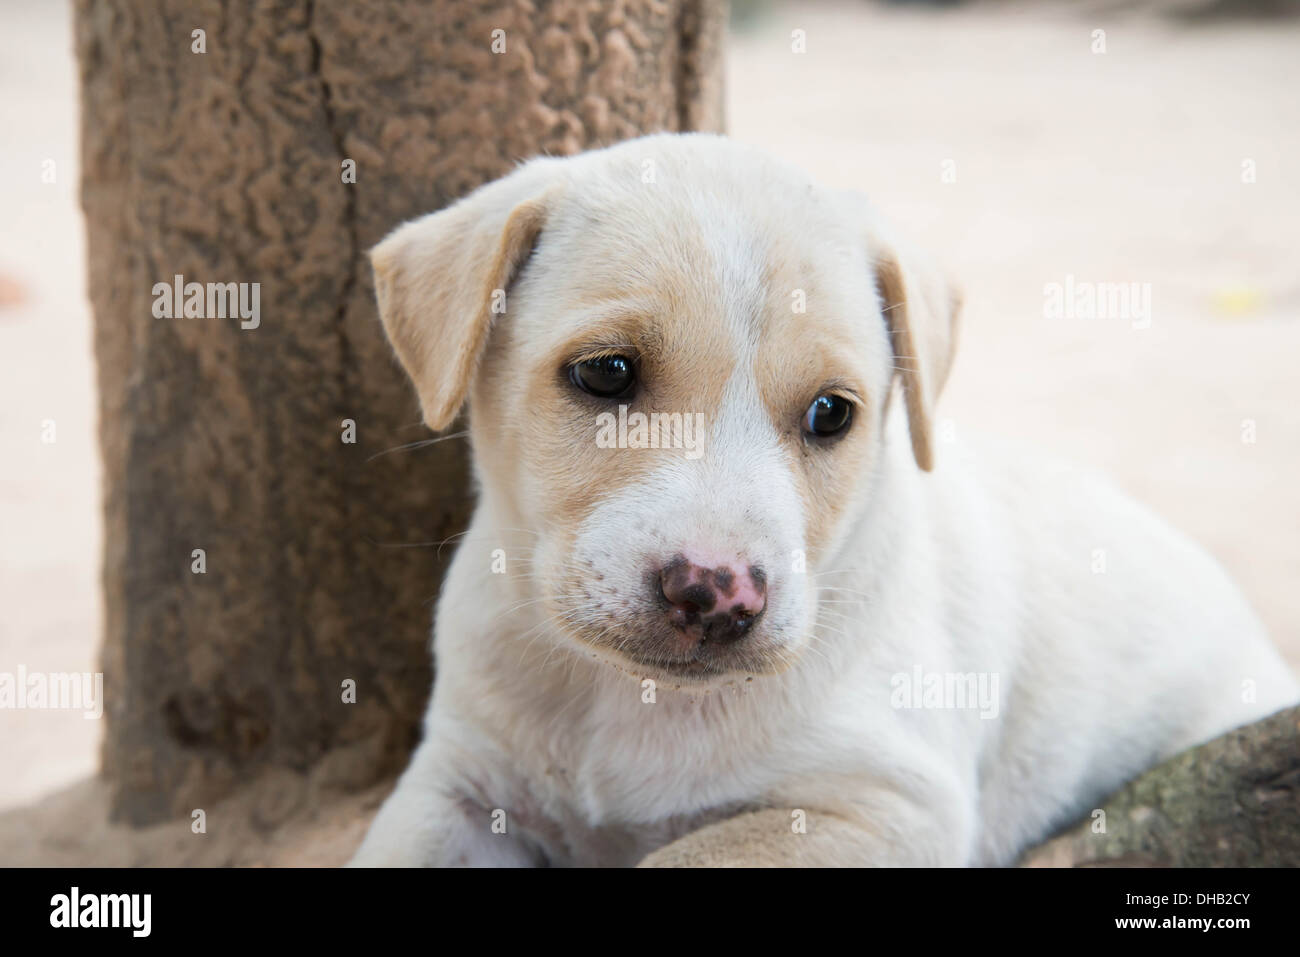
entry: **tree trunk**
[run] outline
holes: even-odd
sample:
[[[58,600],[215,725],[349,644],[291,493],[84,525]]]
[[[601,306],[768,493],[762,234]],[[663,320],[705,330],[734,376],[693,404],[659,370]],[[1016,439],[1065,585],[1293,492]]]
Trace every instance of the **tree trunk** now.
[[[720,128],[722,0],[632,0],[620,5],[538,0],[386,0],[364,4],[76,0],[76,34],[83,103],[83,182],[106,485],[105,634],[103,665],[109,724],[102,758],[118,818],[140,825],[209,805],[256,771],[327,766],[334,782],[359,787],[399,767],[412,743],[431,680],[428,646],[432,601],[449,548],[394,546],[441,541],[463,529],[469,510],[465,444],[455,440],[413,450],[387,451],[425,437],[414,395],[392,359],[375,313],[365,251],[401,220],[439,208],[534,153],[568,154],[655,130]],[[245,283],[258,286],[258,318],[158,318],[159,300],[180,275],[185,283]],[[346,680],[356,682],[356,704],[343,702]]]

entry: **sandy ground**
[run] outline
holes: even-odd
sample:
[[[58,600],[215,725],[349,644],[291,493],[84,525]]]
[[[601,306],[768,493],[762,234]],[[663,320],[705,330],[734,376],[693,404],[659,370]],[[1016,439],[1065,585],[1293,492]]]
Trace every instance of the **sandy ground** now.
[[[78,104],[69,10],[61,3],[29,4],[0,0],[0,127],[5,130],[0,169],[0,285],[10,291],[0,295],[0,609],[0,671],[14,673],[20,664],[35,672],[96,672],[102,612],[98,588],[102,538],[99,491],[100,467],[96,435],[97,411],[89,306],[85,291],[84,232],[78,198]],[[0,808],[23,803],[93,772],[103,723],[84,719],[80,712],[0,710]],[[54,422],[54,442],[42,442],[46,420]],[[44,182],[51,161],[54,182]]]
[[[887,214],[946,262],[966,292],[965,324],[955,373],[940,410],[957,442],[974,430],[1014,436],[1105,470],[1215,553],[1236,576],[1294,666],[1300,669],[1300,484],[1296,481],[1300,441],[1300,284],[1294,236],[1300,213],[1294,157],[1300,156],[1300,23],[1190,27],[1139,14],[1082,14],[1077,7],[979,7],[946,12],[820,3],[776,7],[732,40],[728,70],[730,133],[803,165],[831,184],[865,189]],[[77,103],[68,11],[61,5],[0,2],[0,128],[7,130],[0,162],[0,648],[0,670],[94,671],[101,614],[97,589],[101,542],[95,396],[77,181]],[[223,816],[240,823],[198,838],[186,822],[134,835],[104,825],[102,785],[82,781],[95,770],[101,723],[70,712],[0,711],[0,810],[39,802],[47,817],[28,811],[0,815],[0,862],[334,863],[346,857],[383,791],[333,798],[295,780],[288,810],[258,810],[287,786],[275,779]],[[1148,329],[1120,319],[1044,319],[1044,284],[1076,281],[1151,283],[1153,317]],[[792,30],[805,30],[807,53],[791,53]],[[1096,29],[1106,30],[1106,53],[1090,52]],[[1242,442],[1243,420],[1253,420],[1257,441]],[[1245,160],[1253,160],[1257,182],[1241,181]],[[55,442],[42,442],[46,419],[56,423]],[[40,822],[63,821],[59,835]],[[54,182],[41,179],[53,159]]]

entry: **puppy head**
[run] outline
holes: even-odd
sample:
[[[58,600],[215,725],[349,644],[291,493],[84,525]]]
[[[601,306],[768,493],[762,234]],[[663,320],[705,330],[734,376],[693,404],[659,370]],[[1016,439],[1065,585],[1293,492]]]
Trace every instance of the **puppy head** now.
[[[886,437],[886,412],[893,382],[900,379],[916,466],[932,468],[931,411],[952,359],[956,302],[947,286],[885,232],[861,200],[819,188],[798,172],[720,137],[652,136],[566,160],[536,159],[447,209],[399,227],[372,252],[380,314],[396,354],[415,384],[428,426],[443,430],[468,399],[476,470],[500,526],[531,530],[526,567],[547,608],[557,641],[638,674],[698,685],[783,670],[809,642],[816,611],[817,572],[833,559],[867,503]]]

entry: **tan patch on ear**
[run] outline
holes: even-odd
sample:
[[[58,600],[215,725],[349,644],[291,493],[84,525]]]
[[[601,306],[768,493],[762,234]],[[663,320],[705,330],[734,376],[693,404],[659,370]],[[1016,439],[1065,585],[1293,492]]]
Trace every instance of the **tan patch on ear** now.
[[[485,187],[451,207],[399,227],[370,252],[381,321],[400,362],[417,389],[425,422],[436,431],[450,425],[463,403],[490,330],[495,292],[506,290],[529,255],[547,216],[548,196],[538,196],[546,167],[529,167]]]
[[[921,359],[921,346],[913,331],[902,266],[891,256],[877,262],[876,273],[883,314],[889,330],[895,368],[902,381],[904,399],[908,416],[910,437],[915,460],[921,469],[929,472],[933,467],[933,427],[929,398],[924,384],[925,376]]]
[[[923,265],[924,273],[918,273],[915,265],[906,265],[892,249],[880,252],[876,265],[876,280],[882,311],[890,333],[895,367],[902,382],[914,458],[921,469],[930,471],[934,466],[933,410],[951,369],[954,356],[961,298],[943,279]]]
[[[476,313],[469,317],[468,334],[459,339],[456,350],[450,360],[447,373],[421,390],[425,418],[431,429],[441,430],[451,423],[462,404],[483,352],[492,325],[494,297],[500,292],[504,294],[531,251],[545,221],[546,207],[543,202],[534,200],[520,204],[510,216],[495,255]]]

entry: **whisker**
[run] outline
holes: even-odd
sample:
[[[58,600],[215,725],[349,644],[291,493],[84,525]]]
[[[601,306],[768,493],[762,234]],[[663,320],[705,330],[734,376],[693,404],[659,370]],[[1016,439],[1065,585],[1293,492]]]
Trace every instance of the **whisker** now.
[[[378,452],[364,461],[368,463],[380,457],[396,452],[421,448],[449,440],[467,437],[470,433],[466,431],[458,432],[405,444]]]

